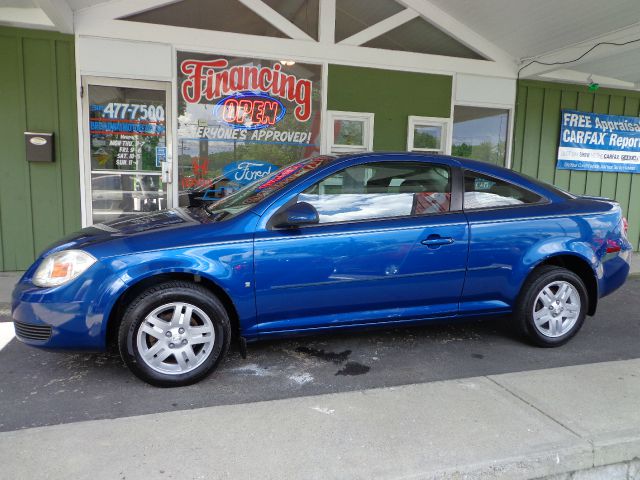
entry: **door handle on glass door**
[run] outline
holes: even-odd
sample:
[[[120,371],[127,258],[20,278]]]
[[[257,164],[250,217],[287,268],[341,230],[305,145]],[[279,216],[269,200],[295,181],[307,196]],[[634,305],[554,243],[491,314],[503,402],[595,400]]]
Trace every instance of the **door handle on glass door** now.
[[[432,234],[420,243],[429,247],[438,247],[444,245],[448,245],[454,243],[453,237],[442,237],[436,234]]]

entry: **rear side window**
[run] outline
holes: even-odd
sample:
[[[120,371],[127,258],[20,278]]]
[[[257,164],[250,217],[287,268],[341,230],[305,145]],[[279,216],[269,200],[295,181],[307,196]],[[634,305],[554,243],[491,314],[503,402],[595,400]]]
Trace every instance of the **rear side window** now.
[[[381,162],[352,166],[323,179],[299,195],[298,201],[308,202],[316,208],[319,214],[320,223],[328,223],[408,216],[425,215],[443,213],[450,211],[451,192],[450,171],[446,166],[417,162]]]
[[[542,197],[528,190],[505,181],[471,171],[466,170],[465,173],[465,191],[463,208],[467,210],[473,209],[503,207],[537,203],[541,201]]]

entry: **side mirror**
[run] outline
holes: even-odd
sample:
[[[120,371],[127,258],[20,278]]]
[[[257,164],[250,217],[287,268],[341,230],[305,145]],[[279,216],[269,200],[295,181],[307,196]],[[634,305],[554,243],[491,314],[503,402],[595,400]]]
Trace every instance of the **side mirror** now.
[[[272,220],[273,226],[277,228],[294,228],[305,225],[317,224],[319,221],[319,216],[317,210],[310,204],[306,202],[301,202],[294,204],[275,214]]]

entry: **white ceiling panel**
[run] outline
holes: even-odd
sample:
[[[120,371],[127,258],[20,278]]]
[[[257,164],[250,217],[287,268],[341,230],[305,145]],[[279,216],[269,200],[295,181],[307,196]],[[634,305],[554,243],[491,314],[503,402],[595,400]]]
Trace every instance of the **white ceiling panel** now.
[[[620,80],[637,83],[640,83],[640,46],[639,48],[620,55],[612,55],[590,62],[585,62],[571,68],[575,70],[595,75],[599,75],[616,78]]]
[[[534,56],[549,52],[605,34],[640,22],[640,0],[541,0],[424,0],[430,2],[448,13],[473,30],[518,58]]]

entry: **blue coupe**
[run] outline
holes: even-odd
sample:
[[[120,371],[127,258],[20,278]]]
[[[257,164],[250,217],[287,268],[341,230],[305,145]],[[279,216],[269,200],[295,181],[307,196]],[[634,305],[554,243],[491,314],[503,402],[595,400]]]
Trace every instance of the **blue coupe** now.
[[[13,292],[12,314],[18,339],[31,345],[48,348],[101,350],[117,345],[124,361],[139,378],[158,386],[175,386],[196,382],[212,371],[225,355],[232,340],[238,341],[244,354],[247,341],[348,328],[387,327],[463,317],[510,314],[515,327],[533,343],[545,347],[561,346],[580,330],[586,316],[594,314],[599,299],[621,286],[628,276],[631,246],[626,237],[626,222],[616,201],[573,195],[510,170],[480,162],[435,155],[399,153],[368,153],[341,157],[320,156],[289,165],[214,203],[120,219],[86,228],[48,248],[25,273]]]

